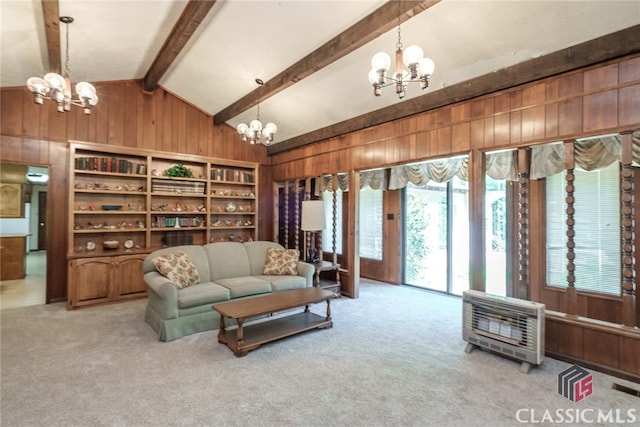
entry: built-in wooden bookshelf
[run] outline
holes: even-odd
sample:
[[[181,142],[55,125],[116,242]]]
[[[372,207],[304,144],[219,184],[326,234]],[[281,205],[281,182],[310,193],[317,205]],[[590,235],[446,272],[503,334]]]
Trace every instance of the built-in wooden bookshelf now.
[[[160,248],[188,244],[203,244],[216,241],[248,241],[257,239],[257,189],[258,165],[254,163],[189,156],[72,141],[70,148],[69,232],[67,250],[69,270],[68,279],[68,307],[71,308],[146,296],[146,287],[142,275],[142,264],[147,254]],[[175,168],[180,170],[181,176],[176,176]]]

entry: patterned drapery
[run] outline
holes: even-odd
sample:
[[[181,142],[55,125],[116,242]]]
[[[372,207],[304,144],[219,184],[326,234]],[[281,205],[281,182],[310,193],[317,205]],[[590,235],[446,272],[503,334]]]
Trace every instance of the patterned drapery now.
[[[486,175],[497,180],[506,180],[515,181],[518,179],[517,174],[517,150],[506,150],[508,151],[503,151],[488,153],[485,156]]]
[[[348,191],[349,183],[348,174],[342,173],[343,174],[330,175],[326,175],[322,177],[321,184],[321,191],[330,191],[332,192],[338,189],[344,191]]]
[[[609,135],[597,137],[575,140],[574,145],[575,168],[586,171],[591,171],[603,168],[621,160],[621,142],[618,135]],[[532,147],[531,174],[531,179],[539,179],[559,173],[565,170],[565,154],[563,142],[556,142]],[[633,138],[633,166],[640,166],[640,131],[635,131]]]
[[[387,190],[387,182],[386,175],[387,177],[386,169],[378,169],[374,170],[364,171],[360,172],[360,188],[363,189],[367,187],[376,190]]]
[[[420,186],[424,186],[431,180],[439,183],[446,182],[456,176],[463,180],[468,181],[468,157],[465,156],[413,164],[397,166],[390,168],[389,190],[402,189],[410,182],[415,185]]]

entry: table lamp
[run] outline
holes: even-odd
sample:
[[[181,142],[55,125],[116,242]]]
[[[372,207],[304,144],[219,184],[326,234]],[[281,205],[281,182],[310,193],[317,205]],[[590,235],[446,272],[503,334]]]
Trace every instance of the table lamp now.
[[[305,261],[312,263],[320,261],[322,258],[322,248],[320,248],[318,256],[318,250],[316,246],[316,233],[326,228],[324,204],[322,200],[307,200],[302,202],[301,229],[306,232],[309,232],[309,238],[305,238]]]

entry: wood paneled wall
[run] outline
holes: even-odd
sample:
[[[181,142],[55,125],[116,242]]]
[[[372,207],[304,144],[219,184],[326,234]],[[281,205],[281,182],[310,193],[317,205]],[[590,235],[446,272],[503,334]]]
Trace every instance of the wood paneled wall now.
[[[234,129],[226,125],[214,126],[210,115],[161,88],[149,93],[142,91],[142,81],[122,81],[95,84],[101,100],[91,115],[84,115],[82,109],[74,107],[68,113],[58,113],[53,103],[45,101],[44,105],[36,105],[31,94],[25,87],[3,88],[0,92],[0,159],[6,163],[48,166],[50,173],[48,192],[48,203],[51,208],[48,220],[48,240],[47,302],[66,301],[66,269],[67,203],[68,191],[67,172],[69,156],[67,142],[72,139],[103,144],[227,159],[245,160],[266,165],[270,163],[264,147],[241,143]],[[259,239],[272,240],[271,218],[272,214],[271,179],[270,167],[261,168],[260,185],[260,198]]]
[[[477,171],[482,152],[506,148],[517,148],[614,132],[627,132],[640,128],[640,56],[634,55],[548,78],[529,84],[480,97],[321,142],[276,154],[272,157],[273,177],[277,181],[344,172],[351,172],[461,154],[470,154],[470,170]],[[542,194],[540,185],[532,185],[529,194],[531,208],[529,220],[530,254],[529,298],[548,304],[548,309],[560,312],[548,320],[546,344],[550,354],[640,381],[640,366],[637,361],[640,353],[640,333],[637,328],[622,327],[621,298],[581,294],[577,296],[578,317],[566,317],[566,292],[562,289],[546,287],[544,269],[544,248],[535,236],[545,234]],[[483,281],[482,241],[483,221],[472,220],[470,226],[471,269],[474,286]],[[397,261],[385,259],[377,268],[367,268],[378,279],[399,284],[401,271],[388,267]],[[471,190],[469,203],[481,210],[482,191]],[[478,173],[473,173],[471,188],[483,188]],[[347,259],[356,261],[347,265],[347,270],[356,267],[357,257],[349,252]],[[354,222],[350,221],[347,235],[356,235]],[[579,317],[597,314],[599,319],[606,318],[607,322]],[[611,343],[605,347],[608,354],[603,355],[602,342]],[[394,238],[385,237],[385,248]],[[390,204],[394,211],[399,205]],[[395,281],[389,277],[396,273]]]
[[[279,181],[294,178],[367,169],[459,154],[465,154],[472,150],[493,150],[633,129],[640,123],[640,57],[635,56],[545,79],[541,81],[448,106],[432,111],[273,155],[274,179]]]

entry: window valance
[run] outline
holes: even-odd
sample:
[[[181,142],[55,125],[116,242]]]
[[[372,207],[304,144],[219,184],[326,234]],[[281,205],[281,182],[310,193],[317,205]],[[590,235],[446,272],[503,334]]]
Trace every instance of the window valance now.
[[[386,169],[378,169],[374,170],[364,171],[360,172],[360,188],[362,189],[368,187],[375,190],[386,190],[387,186]]]
[[[426,186],[429,181],[446,182],[455,176],[468,182],[468,156],[460,156],[451,158],[392,167],[388,169],[379,169],[360,172],[361,189],[368,187],[381,190],[394,190],[404,188],[409,182],[417,186]],[[574,153],[576,168],[587,171],[603,168],[621,159],[621,141],[619,135],[608,135],[589,138],[579,139],[574,142]],[[565,150],[563,141],[531,146],[530,179],[538,179],[557,174],[565,170]],[[494,179],[516,181],[518,176],[517,157],[517,149],[485,153],[485,162],[486,174]],[[336,176],[323,176],[323,187],[328,190],[337,185],[345,192],[348,187],[348,175],[338,175],[335,183]],[[633,166],[640,167],[640,129],[632,133]]]
[[[517,150],[508,150],[498,152],[486,153],[485,158],[485,162],[486,174],[492,178],[498,180],[508,180],[513,181],[517,180]]]
[[[603,168],[621,160],[621,142],[618,134],[599,137],[575,140],[574,148],[575,167],[580,170],[591,171]],[[563,141],[531,147],[531,179],[538,179],[557,174],[565,170],[565,149]],[[633,145],[633,157],[635,165],[640,165],[640,135],[636,136],[634,132]]]
[[[333,192],[339,189],[343,191],[348,191],[349,183],[348,174],[344,173],[345,174],[327,175],[323,176],[321,180],[321,191],[329,191]]]
[[[431,180],[439,183],[446,182],[456,176],[463,180],[468,181],[468,156],[463,156],[408,165],[395,166],[390,168],[389,189],[392,190],[404,188],[410,182],[415,185],[420,186],[424,186]]]

